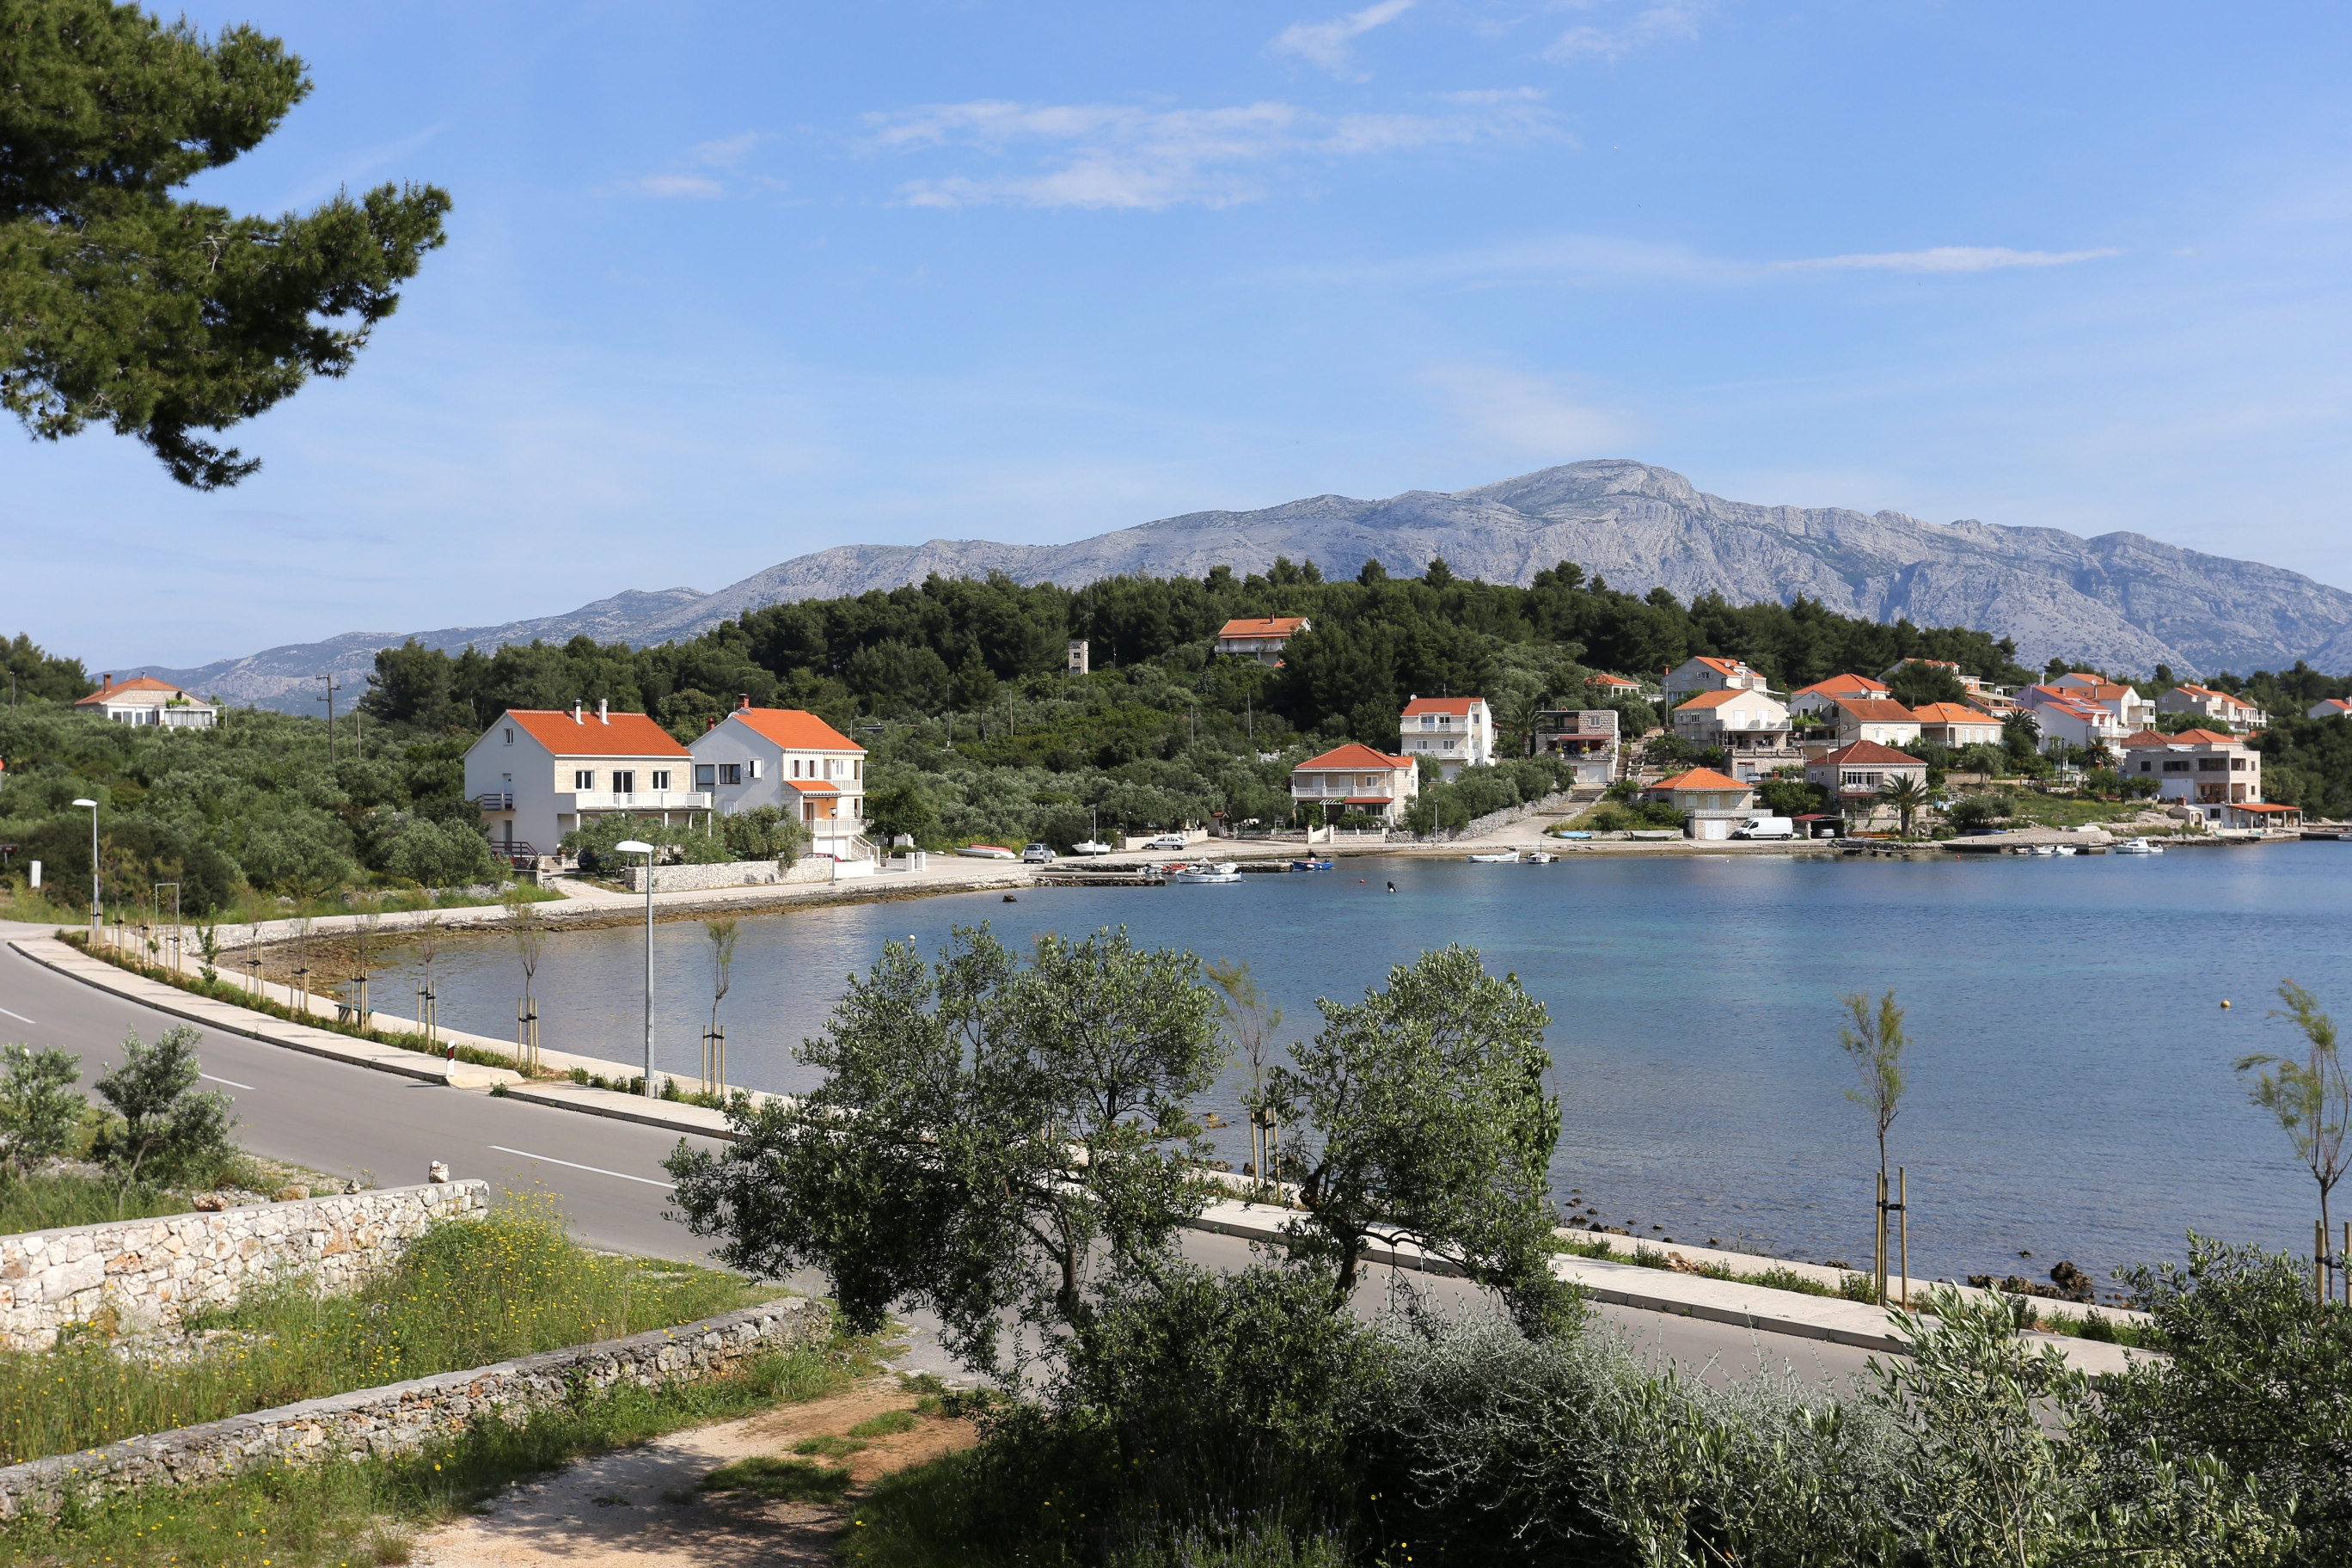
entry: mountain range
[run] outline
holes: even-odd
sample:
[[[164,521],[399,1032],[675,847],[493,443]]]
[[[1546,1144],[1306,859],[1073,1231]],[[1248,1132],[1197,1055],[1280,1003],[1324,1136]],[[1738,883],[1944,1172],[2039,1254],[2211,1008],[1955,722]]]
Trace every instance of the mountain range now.
[[[1055,546],[937,539],[916,546],[845,545],[793,558],[711,594],[687,588],[623,592],[562,616],[406,634],[353,633],[188,669],[131,667],[227,700],[317,713],[320,675],[332,674],[356,695],[377,649],[412,637],[446,650],[580,636],[641,646],[690,637],[723,620],[775,603],[893,588],[926,578],[1003,572],[1020,582],[1076,584],[1118,574],[1202,575],[1216,565],[1262,572],[1280,554],[1347,576],[1375,557],[1393,574],[1417,574],[1441,554],[1456,574],[1526,584],[1538,569],[1571,560],[1619,589],[1642,593],[1662,584],[1684,599],[1712,591],[1735,603],[1807,596],[1847,616],[1980,627],[2016,639],[2021,662],[2036,667],[2053,656],[2143,675],[2162,662],[2182,676],[2308,663],[2331,671],[2352,668],[2352,595],[2284,569],[2186,550],[2130,531],[2084,538],[2062,531],[1964,521],[1937,524],[1898,512],[1754,505],[1707,495],[1669,469],[1616,459],[1574,462],[1460,492],[1412,491],[1374,501],[1327,494],[1256,510],[1186,513]]]

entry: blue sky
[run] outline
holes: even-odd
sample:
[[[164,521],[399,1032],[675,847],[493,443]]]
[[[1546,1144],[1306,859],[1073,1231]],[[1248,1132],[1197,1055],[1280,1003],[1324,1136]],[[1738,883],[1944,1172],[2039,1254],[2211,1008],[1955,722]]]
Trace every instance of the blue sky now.
[[[348,379],[314,384],[233,437],[268,466],[226,495],[179,491],[140,446],[101,433],[51,446],[0,432],[0,622],[94,665],[187,664],[350,629],[405,630],[557,612],[624,587],[717,587],[803,550],[948,536],[1050,542],[1190,510],[1466,487],[1581,457],[1635,456],[1734,499],[2149,535],[2352,584],[2345,439],[2352,205],[2345,79],[2352,12],[2324,6],[1418,0],[1349,5],[648,5],[199,4],[199,26],[247,20],[286,37],[318,84],[273,140],[197,190],[247,210],[277,211],[394,177],[438,182],[456,198],[449,236]]]

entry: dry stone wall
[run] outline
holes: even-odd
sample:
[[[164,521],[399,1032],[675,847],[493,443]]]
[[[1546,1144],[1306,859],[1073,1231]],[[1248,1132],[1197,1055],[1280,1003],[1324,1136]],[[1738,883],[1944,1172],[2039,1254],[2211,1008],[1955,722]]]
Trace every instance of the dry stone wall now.
[[[822,1303],[795,1297],[675,1328],[298,1404],[0,1468],[0,1521],[57,1510],[69,1495],[91,1505],[113,1494],[152,1487],[194,1484],[277,1466],[394,1458],[457,1436],[475,1421],[492,1418],[520,1426],[535,1411],[565,1403],[579,1393],[630,1384],[654,1388],[722,1374],[741,1358],[820,1341],[830,1331],[830,1317]]]
[[[709,889],[827,880],[832,875],[831,862],[809,857],[788,868],[776,859],[656,867],[653,871],[655,892]],[[646,868],[640,865],[621,868],[618,879],[630,892],[645,892]]]
[[[227,1305],[250,1283],[289,1273],[307,1275],[327,1291],[347,1290],[395,1260],[436,1219],[481,1214],[488,1204],[488,1183],[476,1179],[0,1237],[0,1351],[46,1350],[55,1345],[60,1330],[109,1311],[121,1329],[151,1328],[177,1321],[190,1304]]]

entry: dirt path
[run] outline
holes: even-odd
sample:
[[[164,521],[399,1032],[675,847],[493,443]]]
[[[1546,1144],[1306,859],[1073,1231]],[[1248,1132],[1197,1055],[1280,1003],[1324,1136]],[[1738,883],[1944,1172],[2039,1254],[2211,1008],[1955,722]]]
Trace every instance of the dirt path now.
[[[415,1542],[415,1560],[430,1568],[763,1568],[779,1564],[833,1564],[835,1540],[859,1489],[884,1475],[966,1446],[973,1439],[969,1423],[925,1415],[909,1431],[871,1438],[866,1447],[838,1461],[853,1472],[852,1492],[843,1502],[829,1504],[770,1500],[746,1491],[702,1492],[696,1489],[713,1469],[738,1460],[771,1456],[789,1458],[801,1439],[847,1433],[851,1426],[887,1412],[911,1410],[916,1399],[892,1378],[881,1378],[842,1395],[779,1408],[743,1419],[681,1431],[639,1447],[581,1462],[491,1499],[482,1514],[425,1534]]]

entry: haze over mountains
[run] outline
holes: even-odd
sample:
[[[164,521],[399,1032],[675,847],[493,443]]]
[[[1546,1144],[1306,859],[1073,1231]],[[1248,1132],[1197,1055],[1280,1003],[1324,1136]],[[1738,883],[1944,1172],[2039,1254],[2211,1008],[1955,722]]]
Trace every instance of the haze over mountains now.
[[[793,558],[718,591],[624,592],[562,616],[405,635],[448,651],[582,635],[639,646],[690,637],[723,620],[777,602],[894,588],[926,577],[1003,572],[1024,583],[1078,584],[1118,574],[1202,575],[1217,564],[1261,572],[1278,555],[1317,562],[1328,575],[1352,575],[1371,557],[1395,574],[1416,574],[1441,554],[1457,574],[1525,584],[1538,569],[1571,560],[1619,589],[1642,593],[1662,584],[1684,599],[1713,591],[1736,603],[1807,595],[1839,612],[1890,622],[1972,626],[2016,638],[2021,661],[2036,667],[2054,655],[2141,675],[2166,662],[2180,676],[2290,666],[2299,658],[2330,672],[2352,668],[2352,595],[2279,568],[2188,551],[2129,531],[2085,539],[2059,530],[2006,527],[1969,520],[1938,525],[1900,513],[1741,504],[1696,490],[1681,474],[1624,459],[1571,463],[1457,493],[1411,491],[1380,501],[1324,495],[1257,510],[1188,513],[1053,547],[936,539],[918,546],[843,546]],[[357,694],[378,647],[398,644],[404,634],[356,633],[188,669],[128,666],[236,702],[317,712],[320,675],[331,673]]]

